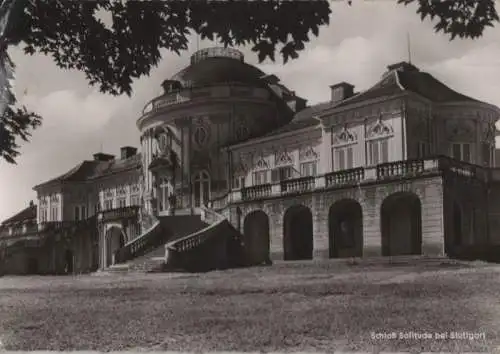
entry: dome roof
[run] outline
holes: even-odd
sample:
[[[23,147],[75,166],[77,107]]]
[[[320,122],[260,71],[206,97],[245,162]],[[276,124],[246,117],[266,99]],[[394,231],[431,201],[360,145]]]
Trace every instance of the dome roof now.
[[[191,58],[191,65],[182,70],[173,76],[171,80],[179,81],[183,87],[212,85],[214,84],[231,82],[252,83],[259,83],[261,77],[265,75],[261,70],[251,65],[247,64],[243,61],[243,54],[233,49],[225,48],[208,48],[196,52]]]

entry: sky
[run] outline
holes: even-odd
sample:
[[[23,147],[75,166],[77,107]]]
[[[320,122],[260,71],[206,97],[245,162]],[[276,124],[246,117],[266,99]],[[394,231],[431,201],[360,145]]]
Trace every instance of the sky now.
[[[330,100],[330,85],[344,81],[354,84],[356,91],[366,89],[377,81],[389,65],[409,58],[407,36],[409,32],[412,63],[463,94],[500,106],[500,25],[486,30],[482,38],[474,40],[455,40],[450,42],[448,36],[433,32],[433,23],[428,20],[421,22],[415,7],[399,5],[394,1],[354,1],[350,8],[345,2],[333,2],[330,25],[322,27],[318,37],[313,37],[298,58],[284,65],[279,56],[275,63],[267,61],[259,65],[257,57],[249,48],[239,48],[245,55],[245,61],[270,74],[276,74],[285,85],[312,104]],[[14,214],[27,206],[30,200],[36,200],[36,193],[32,190],[33,186],[68,171],[83,160],[91,160],[94,153],[101,151],[117,155],[121,146],[139,146],[139,133],[135,124],[145,104],[161,92],[160,83],[188,65],[190,56],[196,49],[197,40],[192,40],[190,48],[179,56],[165,51],[162,61],[149,75],[134,82],[132,96],[115,97],[99,93],[97,88],[89,86],[83,74],[77,71],[65,71],[56,67],[51,58],[40,55],[26,57],[18,47],[9,50],[16,65],[15,91],[21,104],[43,116],[43,125],[34,132],[30,142],[21,142],[21,155],[14,166],[0,160],[0,221]],[[210,47],[213,43],[200,41],[199,48]]]

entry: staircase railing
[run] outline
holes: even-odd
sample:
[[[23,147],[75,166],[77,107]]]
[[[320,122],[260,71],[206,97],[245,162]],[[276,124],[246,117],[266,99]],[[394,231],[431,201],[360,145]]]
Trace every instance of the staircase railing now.
[[[201,217],[203,221],[210,224],[210,225],[203,229],[172,242],[166,244],[167,258],[167,267],[195,271],[203,271],[221,267],[226,267],[230,264],[235,263],[231,256],[238,260],[237,250],[240,245],[239,234],[232,226],[225,217],[212,209],[201,207]]]
[[[168,236],[164,231],[160,223],[160,221],[156,221],[151,228],[138,237],[132,240],[127,243],[122,247],[115,252],[115,259],[116,263],[122,263],[143,255],[156,248],[164,244]]]

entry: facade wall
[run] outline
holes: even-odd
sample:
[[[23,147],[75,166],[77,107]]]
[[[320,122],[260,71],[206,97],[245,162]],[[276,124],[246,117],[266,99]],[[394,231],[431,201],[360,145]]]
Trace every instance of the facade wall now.
[[[271,241],[271,254],[274,259],[283,259],[283,221],[286,210],[294,205],[301,204],[309,208],[313,216],[313,246],[315,258],[328,258],[329,250],[329,238],[328,221],[330,207],[340,200],[351,199],[357,201],[361,206],[363,218],[363,257],[380,256],[382,251],[381,220],[380,213],[383,201],[388,197],[400,192],[412,193],[419,198],[421,204],[422,252],[427,255],[444,255],[443,194],[442,177],[425,178],[394,182],[388,184],[367,186],[346,189],[312,193],[285,198],[244,203],[238,205],[241,211],[241,218],[238,223],[238,213],[235,206],[231,206],[231,221],[234,227],[243,225],[245,217],[255,210],[263,210],[269,218]]]

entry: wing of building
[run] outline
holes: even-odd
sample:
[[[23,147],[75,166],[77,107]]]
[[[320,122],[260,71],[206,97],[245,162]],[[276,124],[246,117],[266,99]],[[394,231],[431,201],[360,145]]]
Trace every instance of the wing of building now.
[[[495,141],[500,110],[495,106],[456,92],[431,75],[406,62],[389,65],[378,81],[364,91],[356,92],[352,84],[342,82],[330,86],[331,100],[320,104],[307,105],[307,100],[281,84],[279,78],[246,63],[241,52],[232,49],[208,48],[194,53],[188,66],[163,83],[163,93],[149,101],[137,121],[140,149],[122,147],[119,157],[97,152],[92,160],[83,161],[65,174],[36,186],[37,202],[2,224],[3,272],[16,268],[18,272],[72,272],[101,270],[168,269],[202,270],[267,263],[274,259],[291,260],[380,256],[431,256],[468,257],[473,253],[482,257],[500,243],[497,220],[500,210],[498,199],[500,176],[496,168]],[[36,257],[42,248],[50,257]]]

